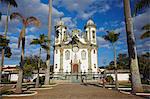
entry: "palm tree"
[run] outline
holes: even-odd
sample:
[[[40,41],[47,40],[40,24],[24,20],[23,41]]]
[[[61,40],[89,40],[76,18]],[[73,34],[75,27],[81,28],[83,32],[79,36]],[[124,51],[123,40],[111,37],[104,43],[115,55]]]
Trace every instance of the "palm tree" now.
[[[132,81],[131,79],[132,87],[132,93],[135,94],[137,92],[142,92],[143,90],[140,77],[138,62],[137,57],[137,53],[135,43],[135,39],[133,31],[133,26],[131,14],[130,4],[130,0],[124,0],[124,9],[125,21],[126,27],[127,43],[128,47],[129,61],[131,62],[129,62],[131,74],[131,77]]]
[[[8,5],[7,12],[6,22],[5,27],[4,36],[6,39],[7,35],[8,27],[8,22],[9,14],[11,6],[16,7],[17,7],[17,4],[15,0],[0,0],[0,4],[2,1],[2,3],[6,3]],[[5,51],[5,47],[3,47],[2,50],[2,57],[1,55],[2,59],[1,57],[0,71],[0,79],[1,77],[1,71],[4,64],[4,57]],[[2,13],[0,13],[0,21],[1,19]]]
[[[4,56],[8,58],[10,58],[12,54],[11,51],[10,47],[8,46],[9,44],[9,40],[7,39],[2,35],[0,35],[0,54],[2,54],[2,51],[4,51]],[[0,82],[1,84],[1,79],[2,67],[0,67]],[[5,50],[3,50],[3,49],[4,49]]]
[[[135,14],[137,14],[137,12],[145,8],[146,8],[150,7],[150,0],[141,0],[137,2],[136,1],[135,8],[135,12],[134,10]],[[142,39],[150,37],[150,24],[147,24],[143,26],[142,29],[143,30],[147,31],[145,32],[141,35],[141,39]]]
[[[44,84],[47,85],[49,85],[49,81],[50,69],[50,45],[51,47],[50,41],[49,43],[48,41],[49,50],[47,52],[46,64],[47,66],[45,74],[45,80]],[[48,38],[49,42],[51,39],[51,32],[52,28],[51,30],[52,26],[51,27],[52,20],[51,22],[52,14],[52,0],[49,0],[49,11],[48,24]]]
[[[40,60],[41,54],[41,48],[42,48],[47,51],[48,49],[49,51],[49,46],[48,48],[47,44],[49,41],[45,35],[43,34],[42,33],[38,39],[33,39],[31,43],[29,44],[40,45],[39,56],[38,64],[37,69],[37,75],[36,84],[36,88],[40,87],[39,86],[39,74],[40,62],[41,58]]]
[[[150,24],[146,24],[146,25],[142,27],[142,30],[145,30],[144,34],[143,32],[140,38],[143,39],[150,37]]]
[[[134,7],[135,11],[134,9],[135,14],[138,14],[136,13],[144,8],[150,7],[150,0],[138,0],[135,4],[135,9]]]
[[[114,55],[114,61],[115,71],[114,69],[115,75],[115,89],[118,90],[118,83],[117,70],[116,56],[116,52],[115,43],[119,38],[120,33],[116,33],[113,31],[107,31],[108,34],[106,35],[104,35],[104,39],[108,41],[112,44]]]
[[[24,56],[25,42],[25,37],[27,25],[28,27],[31,23],[32,24],[38,27],[40,26],[40,21],[36,18],[32,16],[27,18],[23,17],[20,13],[15,12],[11,14],[10,19],[21,19],[23,26],[21,31],[20,34],[18,41],[18,49],[20,47],[20,43],[22,40],[22,48],[21,59],[19,71],[18,78],[18,80],[16,88],[16,93],[21,93],[22,91],[22,81],[23,69],[22,68],[24,64]]]

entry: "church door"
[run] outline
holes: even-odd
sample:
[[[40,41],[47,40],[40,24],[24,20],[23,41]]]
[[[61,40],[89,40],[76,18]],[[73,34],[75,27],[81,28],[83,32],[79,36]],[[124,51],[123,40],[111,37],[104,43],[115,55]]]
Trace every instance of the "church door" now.
[[[78,73],[78,64],[74,64],[73,67],[73,73]]]

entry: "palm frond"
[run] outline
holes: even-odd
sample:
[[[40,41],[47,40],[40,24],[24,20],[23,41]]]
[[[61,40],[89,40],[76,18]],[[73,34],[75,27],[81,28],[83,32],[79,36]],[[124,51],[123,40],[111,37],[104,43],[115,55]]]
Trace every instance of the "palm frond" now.
[[[46,43],[50,43],[51,40],[45,39],[44,42]]]
[[[6,48],[5,46],[5,57],[10,58],[12,54],[11,49],[11,48],[7,46]]]
[[[147,24],[143,26],[142,29],[143,30],[150,30],[150,24]]]
[[[49,46],[48,46],[44,44],[45,45],[41,45],[42,48],[47,51],[49,50]]]
[[[14,0],[0,0],[1,2],[12,5],[12,6],[17,7],[18,6],[16,1]]]
[[[33,24],[38,27],[40,26],[40,21],[36,18],[32,16],[27,18],[27,23],[28,25]]]
[[[9,40],[7,39],[2,35],[0,35],[0,47],[4,47],[8,46]]]
[[[147,31],[143,33],[140,38],[143,39],[150,37],[150,31]]]
[[[115,43],[119,38],[120,33],[116,33],[113,31],[105,31],[109,34],[103,36],[104,39],[112,43]]]
[[[33,45],[41,44],[39,39],[33,39],[30,44]]]
[[[44,43],[45,37],[44,33],[43,35],[42,33],[39,38],[42,43]]]
[[[19,19],[24,20],[24,18],[20,13],[16,12],[15,12],[11,14],[10,17],[11,21],[13,19]]]
[[[141,0],[137,1],[137,3],[135,4],[135,8],[134,12],[135,14],[139,11],[144,8],[150,7],[150,0]]]

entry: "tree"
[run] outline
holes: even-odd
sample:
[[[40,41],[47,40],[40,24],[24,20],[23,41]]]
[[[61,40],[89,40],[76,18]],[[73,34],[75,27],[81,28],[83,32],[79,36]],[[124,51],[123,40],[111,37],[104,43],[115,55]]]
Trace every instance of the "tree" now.
[[[104,35],[104,39],[108,41],[112,44],[114,55],[114,59],[115,71],[114,69],[115,73],[115,89],[118,90],[118,82],[117,71],[117,67],[116,56],[116,52],[115,43],[119,38],[120,33],[116,33],[113,31],[107,31],[108,34],[106,35]]]
[[[148,52],[147,52],[143,54],[138,56],[139,64],[140,74],[142,74],[142,83],[143,83],[146,84],[144,83],[149,84],[150,78],[150,64],[149,66],[150,62],[150,53]]]
[[[111,75],[107,75],[109,76],[106,76],[105,80],[106,78],[106,80],[109,84],[113,84],[114,80],[112,76]]]
[[[118,54],[117,61],[117,68],[120,69],[130,69],[129,64],[129,56],[128,58],[127,54],[120,54],[122,53]]]
[[[126,27],[127,43],[128,47],[129,61],[130,69],[131,73],[131,77],[132,81],[131,79],[132,85],[132,93],[135,94],[137,92],[142,92],[143,90],[141,82],[139,70],[137,57],[137,53],[135,43],[135,39],[133,31],[133,26],[131,14],[130,5],[130,0],[124,0],[124,9],[125,21]]]
[[[135,4],[135,9],[134,7],[135,11],[134,9],[135,14],[137,14],[137,12],[145,8],[150,7],[150,0],[137,0],[137,2]]]
[[[146,24],[146,25],[142,27],[142,30],[146,31],[143,33],[142,34],[140,38],[143,39],[150,37],[150,24]]]
[[[19,71],[17,84],[16,89],[16,93],[21,93],[22,91],[22,81],[23,69],[22,69],[24,65],[24,56],[25,44],[25,40],[26,28],[31,24],[32,24],[38,27],[40,26],[40,21],[36,18],[32,16],[27,18],[23,17],[20,13],[15,12],[11,14],[10,19],[21,19],[23,25],[18,39],[18,49],[20,47],[20,43],[22,40],[22,46],[21,51],[22,49],[21,55],[21,59]]]
[[[17,7],[17,4],[15,0],[0,0],[0,3],[6,3],[8,6],[7,10],[7,14],[5,26],[4,37],[5,39],[7,36],[8,26],[8,22],[9,14],[11,6],[16,7]],[[5,47],[2,48],[2,53],[1,58],[2,56],[1,60],[0,69],[0,79],[1,79],[2,68],[4,64],[4,58],[5,54],[4,56],[5,52]],[[0,13],[0,21],[1,19],[2,13]],[[1,82],[2,81],[0,81],[0,82]]]
[[[39,74],[40,62],[41,52],[41,48],[42,48],[47,51],[49,50],[49,46],[47,46],[47,43],[50,41],[46,38],[48,37],[43,34],[42,33],[38,39],[33,39],[31,43],[32,44],[36,45],[40,45],[39,56],[39,58],[37,70],[37,76],[36,83],[36,87],[39,87]]]
[[[47,85],[49,85],[49,81],[50,69],[50,46],[51,46],[50,42],[48,43],[49,49],[47,52],[47,56],[46,61],[47,68],[45,74],[45,80],[44,84]],[[48,40],[51,41],[51,32],[52,28],[51,30],[52,27],[52,23],[51,25],[52,21],[51,22],[52,14],[52,0],[49,0],[49,11],[48,24]]]
[[[41,69],[39,68],[45,69],[46,68],[46,64],[41,58],[39,61],[39,56],[35,55],[33,56],[31,56],[25,57],[25,63],[23,69],[23,78],[31,78],[33,73],[36,73],[34,71],[38,69],[38,68]],[[38,67],[38,65],[40,62],[40,67]]]

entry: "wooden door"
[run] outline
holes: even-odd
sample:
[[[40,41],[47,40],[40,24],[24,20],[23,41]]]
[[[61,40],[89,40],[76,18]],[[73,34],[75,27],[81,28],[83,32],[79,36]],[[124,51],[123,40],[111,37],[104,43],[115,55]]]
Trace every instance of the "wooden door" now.
[[[73,73],[78,73],[78,64],[74,64],[73,67]]]

